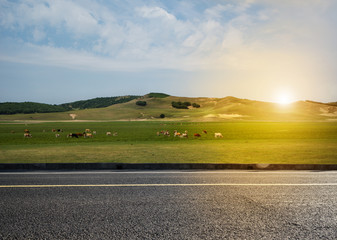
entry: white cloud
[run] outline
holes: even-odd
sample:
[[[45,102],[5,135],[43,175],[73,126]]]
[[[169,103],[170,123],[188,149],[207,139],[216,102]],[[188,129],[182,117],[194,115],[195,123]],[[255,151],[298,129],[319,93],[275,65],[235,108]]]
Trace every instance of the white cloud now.
[[[159,7],[149,7],[143,6],[145,7],[138,8],[137,10],[142,17],[147,18],[161,18],[167,20],[176,20],[175,16],[171,14],[170,14],[165,10]]]
[[[45,32],[43,32],[43,31],[36,28],[35,28],[33,32],[33,35],[34,41],[38,42],[44,39],[46,36]]]
[[[30,62],[36,64],[44,64],[75,68],[92,69],[109,71],[148,68],[190,69],[225,69],[250,70],[254,66],[258,69],[264,69],[257,61],[251,65],[257,55],[263,65],[276,56],[272,54],[277,48],[290,56],[304,55],[313,56],[324,48],[327,52],[333,42],[326,37],[337,35],[333,25],[325,14],[331,6],[331,1],[325,0],[321,7],[316,0],[310,0],[307,5],[285,1],[232,1],[228,4],[210,4],[207,9],[192,10],[193,1],[180,6],[191,8],[185,11],[191,13],[191,17],[180,18],[174,15],[174,11],[162,4],[132,5],[134,1],[118,2],[120,8],[110,7],[109,3],[97,2],[88,0],[84,1],[47,0],[33,1],[18,1],[18,3],[3,0],[0,4],[1,27],[9,32],[8,37],[15,33],[14,42],[23,46],[13,51],[0,51],[1,60]],[[41,45],[44,39],[50,39],[54,44]],[[258,54],[263,49],[262,60]],[[28,30],[30,38],[24,37]],[[22,32],[22,39],[16,39]],[[31,38],[36,42],[28,42]],[[254,10],[249,8],[255,6]]]

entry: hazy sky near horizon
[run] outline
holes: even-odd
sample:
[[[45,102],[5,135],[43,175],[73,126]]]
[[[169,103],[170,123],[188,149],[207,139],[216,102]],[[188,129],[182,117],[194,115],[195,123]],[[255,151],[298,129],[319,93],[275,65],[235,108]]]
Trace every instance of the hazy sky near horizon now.
[[[171,0],[95,0],[0,0],[0,102],[13,101],[30,101],[56,104],[97,97],[128,95],[142,95],[152,92],[163,92],[175,96],[198,97],[220,97],[231,96],[266,101],[276,101],[282,94],[293,100],[303,100],[307,99],[325,102],[337,101],[337,0],[331,0]]]

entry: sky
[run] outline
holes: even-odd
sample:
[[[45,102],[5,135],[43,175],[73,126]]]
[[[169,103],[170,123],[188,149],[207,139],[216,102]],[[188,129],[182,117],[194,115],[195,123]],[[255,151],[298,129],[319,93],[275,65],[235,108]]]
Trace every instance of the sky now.
[[[195,97],[222,97],[231,96],[255,100],[275,102],[285,97],[288,101],[311,100],[323,102],[337,102],[337,0],[169,0],[12,0],[0,0],[0,102],[18,102],[29,101],[53,104],[57,104],[99,97],[131,95],[144,95],[151,92],[163,92],[174,96]]]

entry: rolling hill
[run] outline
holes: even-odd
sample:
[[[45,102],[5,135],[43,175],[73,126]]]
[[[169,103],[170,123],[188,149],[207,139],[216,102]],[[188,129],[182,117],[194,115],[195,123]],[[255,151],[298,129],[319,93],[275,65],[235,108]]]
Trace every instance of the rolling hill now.
[[[33,113],[42,113],[59,112],[63,112],[73,110],[93,108],[101,108],[109,106],[116,104],[123,103],[139,98],[141,96],[120,96],[116,97],[103,97],[86,100],[77,101],[58,105],[44,104],[45,103],[26,102],[18,103],[14,102],[10,102],[0,103],[0,114],[9,114],[26,113],[24,114]]]
[[[285,105],[280,105],[275,103],[249,100],[232,97],[218,98],[205,98],[207,97],[194,98],[170,96],[166,94],[155,93],[151,93],[140,97],[138,96],[125,102],[99,108],[75,109],[63,112],[24,114],[0,115],[0,120],[103,120],[107,121],[114,120],[153,120],[160,119],[161,114],[165,115],[164,120],[171,121],[224,121],[242,120],[290,121],[337,121],[337,107],[332,103],[328,104],[310,101],[300,101]],[[172,107],[172,102],[184,102],[195,103],[201,107],[188,106],[188,109],[179,109]],[[146,101],[146,106],[137,105],[137,101]]]

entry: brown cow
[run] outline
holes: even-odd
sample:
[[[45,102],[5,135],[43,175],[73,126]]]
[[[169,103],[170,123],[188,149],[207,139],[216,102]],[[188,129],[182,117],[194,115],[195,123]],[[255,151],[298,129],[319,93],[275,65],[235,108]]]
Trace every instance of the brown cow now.
[[[194,137],[200,137],[202,136],[198,133],[196,133],[195,132]]]

